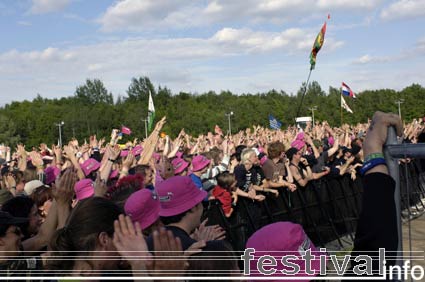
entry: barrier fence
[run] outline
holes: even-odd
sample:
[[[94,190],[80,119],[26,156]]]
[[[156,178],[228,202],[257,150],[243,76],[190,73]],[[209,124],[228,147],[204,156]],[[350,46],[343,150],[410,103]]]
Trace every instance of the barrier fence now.
[[[337,241],[342,248],[341,238],[348,235],[353,239],[358,218],[361,210],[363,187],[361,178],[358,174],[356,179],[352,180],[349,174],[335,178],[326,177],[310,182],[304,187],[299,186],[295,192],[291,192],[285,188],[278,188],[279,196],[275,197],[273,193],[265,193],[266,199],[262,202],[257,202],[240,196],[232,217],[226,218],[218,200],[209,201],[204,210],[204,218],[208,218],[208,224],[218,224],[226,230],[227,238],[233,246],[236,251],[244,250],[246,241],[250,235],[263,226],[278,221],[289,221],[301,224],[309,237],[316,246],[323,246],[332,241]],[[407,209],[409,212],[401,214],[406,219],[410,219],[412,214],[421,214],[425,209],[425,202],[421,199],[425,199],[425,171],[419,159],[406,163],[400,163],[401,205],[403,210]],[[411,190],[406,189],[408,184]],[[411,206],[408,210],[408,202]]]

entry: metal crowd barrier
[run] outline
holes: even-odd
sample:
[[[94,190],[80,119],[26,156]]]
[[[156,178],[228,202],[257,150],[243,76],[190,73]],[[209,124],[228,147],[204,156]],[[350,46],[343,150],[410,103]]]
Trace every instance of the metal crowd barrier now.
[[[221,208],[219,200],[210,200],[204,211],[204,217],[208,217],[209,224],[218,224],[226,230],[228,239],[232,244],[236,251],[244,250],[246,241],[250,235],[263,226],[278,221],[289,221],[301,224],[308,235],[316,246],[325,246],[328,242],[336,241],[343,247],[341,237],[348,236],[353,238],[361,208],[363,188],[361,176],[357,175],[356,179],[352,180],[349,174],[335,178],[325,177],[311,182],[305,187],[299,187],[295,192],[291,192],[284,188],[278,188],[280,196],[276,197],[271,193],[266,193],[266,200],[262,202],[255,202],[247,198],[239,197],[238,203],[232,216],[227,218]],[[425,172],[418,159],[408,163],[398,163],[398,159],[387,159],[392,177],[396,180],[399,196],[396,200],[400,217],[400,231],[401,229],[401,210],[413,208],[419,214],[425,210],[425,202],[421,201],[425,198]],[[419,154],[416,148],[422,145],[386,145],[385,154],[395,157],[423,157],[425,153],[425,147]],[[409,150],[414,147],[414,152]]]

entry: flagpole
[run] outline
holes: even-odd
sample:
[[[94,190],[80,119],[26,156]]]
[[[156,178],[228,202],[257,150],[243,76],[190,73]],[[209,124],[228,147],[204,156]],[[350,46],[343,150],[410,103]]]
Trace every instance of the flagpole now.
[[[340,126],[342,126],[343,118],[342,103],[342,98],[343,100],[342,95],[340,92]]]
[[[308,86],[308,85],[312,71],[312,68],[310,68],[310,70],[307,80],[306,85],[304,91],[302,95],[301,102],[298,107],[296,117],[295,117],[296,119],[299,115],[300,109],[303,103],[304,97],[306,93]]]

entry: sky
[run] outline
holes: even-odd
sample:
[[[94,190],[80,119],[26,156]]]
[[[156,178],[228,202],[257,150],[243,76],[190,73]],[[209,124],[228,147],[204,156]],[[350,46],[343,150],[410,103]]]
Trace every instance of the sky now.
[[[133,77],[148,76],[155,86],[167,86],[174,94],[182,91],[194,93],[229,90],[236,94],[266,92],[272,89],[281,90],[294,95],[307,78],[309,71],[309,56],[315,37],[326,20],[327,30],[324,44],[317,57],[317,63],[310,79],[317,81],[326,92],[331,87],[340,87],[342,80],[354,91],[388,88],[398,90],[415,83],[425,86],[425,0],[233,0],[196,1],[170,0],[0,0],[0,106],[15,101],[32,100],[38,94],[45,98],[57,98],[73,95],[77,86],[84,84],[86,79],[100,79],[114,96],[125,95]]]

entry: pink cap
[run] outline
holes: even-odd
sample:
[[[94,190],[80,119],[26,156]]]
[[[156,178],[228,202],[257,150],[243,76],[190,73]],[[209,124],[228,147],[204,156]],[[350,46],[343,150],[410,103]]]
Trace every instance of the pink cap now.
[[[82,200],[90,197],[94,195],[94,188],[92,180],[88,179],[84,179],[79,181],[75,184],[74,189],[76,196],[77,200]]]
[[[192,161],[192,170],[195,172],[201,170],[210,164],[210,160],[204,156],[202,155],[198,155],[194,157]]]
[[[179,158],[174,158],[171,163],[174,169],[174,175],[177,175],[184,171],[189,165],[190,164],[183,159]]]
[[[84,162],[81,166],[81,167],[83,171],[86,176],[90,174],[91,172],[95,171],[100,168],[100,163],[96,160],[92,158],[87,159],[89,160],[84,161]]]
[[[126,214],[130,216],[133,222],[139,222],[142,229],[145,229],[151,225],[158,220],[159,216],[160,205],[159,201],[155,195],[148,189],[142,189],[138,191],[130,195],[130,196],[125,203],[124,208]]]
[[[175,176],[165,180],[157,185],[156,189],[160,200],[160,210],[159,215],[166,217],[177,215],[189,210],[194,207],[201,202],[207,196],[207,192],[203,190],[198,189],[195,185],[191,178],[187,176]]]
[[[254,233],[248,240],[246,244],[246,248],[254,248],[256,253],[252,253],[257,259],[251,260],[250,265],[252,276],[260,277],[264,275],[258,272],[257,266],[258,257],[266,255],[274,257],[278,264],[274,267],[277,271],[271,276],[276,276],[276,280],[271,281],[280,281],[278,277],[289,276],[280,272],[285,269],[292,271],[294,267],[288,268],[281,263],[282,256],[294,255],[300,259],[290,259],[291,263],[299,265],[300,269],[299,273],[293,276],[309,276],[305,271],[305,262],[301,257],[306,250],[311,250],[311,255],[315,255],[315,259],[311,261],[311,265],[310,269],[316,273],[312,276],[319,275],[320,269],[320,260],[319,256],[324,254],[319,252],[317,248],[313,244],[305,233],[301,225],[290,222],[277,222],[265,226]],[[310,281],[310,279],[298,280],[296,281]],[[279,233],[279,237],[275,235]]]
[[[305,142],[301,140],[297,140],[299,139],[296,140],[291,143],[291,147],[293,147],[297,149],[297,150],[301,150],[305,145]]]
[[[143,149],[144,148],[140,145],[136,145],[138,146],[135,146],[132,150],[133,155],[136,156],[140,155],[142,153]]]
[[[60,169],[56,167],[52,166],[48,166],[44,171],[45,175],[45,184],[49,185],[55,181],[57,177],[60,173]]]

